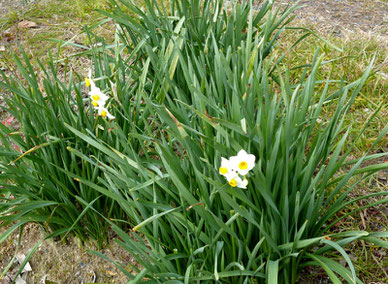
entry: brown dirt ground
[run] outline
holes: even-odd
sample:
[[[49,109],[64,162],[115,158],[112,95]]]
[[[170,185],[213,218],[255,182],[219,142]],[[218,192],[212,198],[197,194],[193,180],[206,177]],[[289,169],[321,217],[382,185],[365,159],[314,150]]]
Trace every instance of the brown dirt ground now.
[[[388,0],[301,0],[300,3],[303,7],[297,10],[295,23],[313,28],[321,35],[333,34],[339,37],[343,37],[349,40],[362,37],[367,39],[371,37],[379,40],[381,48],[388,48]],[[89,283],[93,281],[103,283],[125,283],[126,279],[123,274],[116,269],[110,264],[98,257],[92,255],[87,252],[87,248],[96,249],[93,245],[81,245],[75,240],[60,241],[48,240],[41,245],[30,261],[31,266],[33,271],[28,274],[27,283]],[[28,224],[25,229],[19,252],[26,254],[43,236],[42,230],[36,224]],[[9,263],[16,249],[18,235],[16,231],[7,240],[0,244],[0,272]],[[127,263],[134,260],[115,243],[112,242],[101,252],[109,257]],[[0,0],[0,16],[5,14],[14,9],[26,9],[25,0]],[[278,4],[283,5],[296,2],[296,0],[281,0]],[[326,277],[322,277],[318,282],[302,282],[305,283],[329,283]],[[6,119],[8,114],[0,111],[0,121]],[[8,283],[5,277],[0,283]],[[0,228],[0,234],[4,232],[5,228]],[[17,266],[13,266],[11,272],[16,270]],[[3,103],[0,93],[0,104]],[[42,0],[46,2],[55,0]],[[372,282],[377,284],[382,282]]]
[[[25,7],[26,1],[24,0],[0,0],[0,14],[3,15],[9,12],[14,9],[21,8],[19,7],[23,8],[24,5]]]
[[[99,257],[88,253],[87,249],[93,250],[97,250],[96,245],[92,244],[82,244],[75,238],[71,239],[67,238],[66,242],[50,239],[43,242],[37,250],[30,261],[32,271],[21,276],[28,283],[45,283],[49,284],[60,283],[126,283],[126,277],[116,268],[111,264]],[[18,253],[27,255],[30,249],[37,243],[44,238],[44,234],[41,228],[35,224],[27,224],[24,229]],[[0,273],[6,267],[13,257],[16,250],[19,236],[17,229],[7,240],[0,245]],[[100,252],[114,260],[119,261],[127,266],[129,262],[133,262],[133,258],[116,243],[112,242]],[[10,271],[2,281],[0,278],[0,284],[7,284],[19,268],[19,264],[15,263],[11,268]],[[6,230],[4,228],[0,228],[0,234]]]
[[[296,11],[297,19],[315,26],[317,30],[323,34],[333,32],[339,36],[342,34],[347,32],[356,33],[361,31],[367,33],[371,33],[380,36],[388,36],[388,0],[300,0],[299,4],[302,7]],[[295,2],[297,0],[281,0],[280,2],[284,5]]]

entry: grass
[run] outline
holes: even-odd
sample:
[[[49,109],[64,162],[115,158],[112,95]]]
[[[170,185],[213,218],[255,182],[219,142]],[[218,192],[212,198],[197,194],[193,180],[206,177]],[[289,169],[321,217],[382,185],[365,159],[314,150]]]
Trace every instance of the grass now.
[[[107,1],[101,1],[91,0],[83,1],[79,0],[73,1],[62,1],[60,5],[53,1],[43,0],[31,5],[25,9],[17,11],[12,11],[7,15],[0,19],[0,39],[4,44],[6,50],[0,53],[0,64],[1,68],[12,72],[15,66],[11,59],[11,52],[20,55],[19,44],[25,49],[28,57],[37,63],[35,59],[38,58],[42,61],[48,60],[48,51],[61,60],[71,54],[75,54],[85,50],[81,47],[67,46],[62,46],[57,43],[70,41],[78,44],[84,47],[88,42],[88,38],[85,32],[85,26],[91,26],[96,24],[106,17],[97,13],[94,9],[100,9],[107,8]],[[69,62],[75,69],[86,75],[91,62],[87,58],[71,57]],[[113,34],[111,22],[97,27],[94,31],[104,38],[111,38]],[[28,29],[18,28],[18,23],[25,20],[33,22],[37,24],[38,28]]]
[[[359,278],[365,283],[369,283],[372,281],[382,280],[387,279],[388,258],[385,250],[373,244],[362,241],[357,241],[350,244],[346,249],[350,256],[354,264],[356,270],[360,272]],[[388,222],[388,210],[386,204],[359,211],[358,213],[350,215],[345,219],[335,225],[329,232],[336,233],[351,230],[362,230],[374,232],[387,230]],[[364,195],[368,193],[381,191],[387,188],[387,181],[382,179],[383,173],[372,177],[366,180],[359,185],[351,197],[356,197]],[[366,205],[366,201],[362,201],[355,204],[342,211],[341,214],[346,214],[351,211]],[[329,256],[334,259],[341,257],[337,254],[331,253]],[[369,202],[378,201],[375,199],[370,199]],[[314,278],[314,272],[309,276]],[[315,270],[316,276],[320,273]],[[304,276],[308,278],[309,274]]]
[[[351,81],[359,77],[368,65],[371,59],[376,55],[376,61],[374,73],[364,86],[347,117],[345,124],[354,130],[349,137],[349,141],[360,131],[370,115],[381,105],[381,111],[375,118],[363,135],[361,140],[356,145],[353,155],[360,156],[368,149],[373,141],[371,137],[375,137],[388,122],[388,75],[388,49],[386,43],[377,37],[365,34],[358,38],[359,35],[349,34],[344,38],[339,38],[334,35],[329,35],[328,40],[341,48],[343,52],[325,48],[323,44],[311,37],[304,41],[288,55],[287,63],[294,66],[305,64],[311,61],[315,46],[319,45],[325,55],[325,60],[340,59],[335,61],[335,69],[329,64],[321,71],[323,77],[332,71],[331,78],[344,78]],[[352,243],[348,248],[356,269],[360,271],[360,279],[366,283],[388,278],[386,267],[388,266],[388,258],[385,250],[363,241]],[[355,215],[348,217],[346,222],[341,222],[335,226],[334,231],[356,230],[377,231],[385,230],[388,226],[387,209],[385,205],[380,207],[364,210]],[[360,195],[373,191],[383,190],[387,188],[386,171],[369,179],[357,187],[356,192]],[[288,33],[283,43],[286,49],[298,33],[293,31]],[[383,151],[388,143],[387,135],[379,144],[375,151]],[[319,277],[321,272],[313,270],[303,276],[307,278]],[[351,211],[366,204],[360,203],[347,210]],[[326,108],[326,112],[329,117],[333,110]],[[314,25],[308,27],[314,29]]]
[[[365,34],[360,36],[349,34],[344,38],[339,38],[332,34],[325,38],[341,48],[343,52],[328,48],[314,37],[309,37],[289,53],[286,62],[292,66],[308,64],[314,56],[314,47],[319,46],[325,56],[323,60],[339,59],[334,62],[335,70],[330,63],[321,70],[321,80],[331,72],[331,78],[340,78],[344,76],[345,80],[354,80],[360,76],[368,65],[371,59],[376,55],[376,61],[374,73],[364,86],[346,119],[345,125],[350,126],[353,130],[349,137],[349,141],[360,131],[370,115],[382,104],[381,111],[375,118],[363,135],[361,140],[356,145],[353,155],[360,156],[368,149],[373,141],[372,137],[376,137],[381,130],[388,122],[388,73],[388,46],[378,38]],[[359,241],[352,244],[347,248],[351,255],[356,269],[361,272],[360,279],[366,283],[388,278],[387,271],[384,267],[388,267],[388,258],[385,250],[363,241]],[[386,205],[375,208],[364,210],[356,215],[348,217],[346,222],[339,223],[334,227],[333,231],[358,230],[375,231],[386,230],[388,225],[387,210]],[[356,192],[360,195],[373,191],[383,190],[387,188],[386,171],[377,176],[372,177],[357,187]],[[281,42],[285,49],[289,48],[293,40],[298,36],[299,32],[291,30]],[[312,269],[302,276],[308,279],[318,279],[323,272]],[[388,143],[387,135],[379,144],[375,151],[383,151]],[[366,204],[355,204],[349,211],[353,210]],[[328,108],[324,111],[330,117],[333,109]],[[320,27],[305,25],[309,28],[314,30]]]
[[[384,43],[373,37],[354,35],[347,38],[339,38],[334,35],[328,35],[327,39],[343,50],[342,52],[328,47],[323,43],[311,36],[301,43],[289,53],[286,61],[289,66],[297,66],[308,64],[312,60],[315,48],[319,45],[324,55],[324,60],[333,62],[327,64],[325,68],[322,68],[318,74],[319,79],[324,79],[329,74],[332,79],[341,79],[342,77],[347,81],[352,81],[361,76],[371,60],[376,54],[376,61],[373,74],[368,80],[361,91],[346,120],[346,125],[351,126],[353,131],[348,139],[354,138],[354,134],[359,132],[367,118],[382,104],[381,111],[374,120],[357,145],[358,153],[354,153],[356,156],[365,152],[373,142],[369,137],[376,137],[381,130],[388,122],[388,98],[386,95],[388,92],[388,48]],[[283,46],[283,50],[287,50],[300,32],[296,31],[291,31],[280,41]],[[388,137],[385,137],[379,145],[382,147],[388,144]],[[326,109],[327,114],[329,117],[333,109]],[[293,75],[299,74],[298,68]],[[306,26],[314,30],[315,26]],[[335,87],[334,83],[331,87]]]
[[[331,72],[331,79],[338,79],[344,76],[344,80],[351,81],[360,77],[376,53],[376,62],[374,72],[363,88],[346,121],[346,125],[351,126],[357,133],[372,112],[381,105],[382,110],[373,121],[370,128],[365,131],[362,138],[357,146],[357,152],[353,156],[359,156],[366,151],[373,142],[370,137],[377,137],[382,128],[388,123],[388,77],[388,50],[373,37],[367,40],[362,38],[355,38],[343,39],[329,36],[329,40],[341,48],[343,52],[333,50],[315,38],[311,37],[304,41],[289,53],[285,62],[291,66],[296,66],[305,64],[312,61],[316,47],[320,46],[325,56],[324,60],[336,59],[334,70],[330,63],[318,73],[318,78],[323,79]],[[18,54],[18,42],[25,48],[30,58],[46,58],[49,49],[60,58],[82,51],[82,49],[74,47],[68,47],[58,48],[58,43],[44,40],[52,38],[61,41],[70,41],[86,46],[87,37],[83,30],[84,26],[91,26],[105,18],[93,10],[107,7],[106,2],[95,0],[83,1],[79,0],[73,1],[67,0],[58,5],[52,2],[41,2],[33,5],[23,12],[12,12],[5,18],[1,20],[1,31],[4,39],[4,32],[9,28],[16,38],[7,43],[7,51],[2,52],[0,58],[0,67],[13,73],[14,67],[13,63],[9,60],[11,51]],[[361,271],[360,278],[366,282],[386,279],[387,275],[383,268],[388,266],[387,256],[379,249],[370,244],[360,241],[347,248],[354,257],[355,267]],[[374,214],[368,209],[355,216],[348,217],[348,222],[343,222],[335,226],[335,230],[352,229],[357,230],[361,229],[380,230],[387,227],[388,220],[379,214]],[[373,177],[359,186],[358,192],[362,194],[378,188],[382,189],[387,186],[386,182],[382,181],[377,177]],[[82,74],[86,74],[90,64],[88,59],[84,57],[71,57],[69,61],[74,70]],[[284,50],[288,49],[298,35],[297,31],[289,31],[280,41]],[[108,40],[112,34],[110,30],[111,24],[107,23],[98,27],[94,32]],[[18,29],[14,27],[22,20],[28,20],[38,23],[39,29]],[[381,148],[388,144],[388,137],[384,137],[378,146]],[[329,117],[333,110],[328,108],[325,111]],[[353,139],[352,132],[348,138]],[[383,210],[383,208],[376,208],[373,210]],[[301,71],[295,69],[295,74]]]

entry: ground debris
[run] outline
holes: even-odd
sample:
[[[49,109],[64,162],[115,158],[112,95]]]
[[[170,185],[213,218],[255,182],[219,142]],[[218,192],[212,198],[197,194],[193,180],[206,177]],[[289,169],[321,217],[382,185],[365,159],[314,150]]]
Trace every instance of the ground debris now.
[[[23,273],[21,279],[26,281],[25,283],[42,283],[46,284],[73,283],[122,283],[122,279],[126,279],[125,275],[110,263],[97,256],[90,254],[87,249],[94,250],[98,249],[92,243],[78,247],[74,241],[65,241],[49,239],[43,242],[31,258],[25,268],[27,272]],[[7,276],[0,280],[0,284],[6,284],[11,283],[14,278],[16,273],[20,266],[18,258],[23,261],[31,248],[39,241],[44,238],[44,234],[39,226],[35,224],[27,224],[24,229],[19,250],[21,255],[14,261]],[[10,236],[0,246],[0,272],[4,270],[11,260],[14,255],[16,249],[18,236],[16,231]],[[123,249],[115,242],[111,241],[106,246],[101,252],[109,258],[116,260],[121,260],[126,266],[130,263],[125,259],[131,259],[128,252]],[[0,234],[6,230],[6,228],[0,228]]]
[[[20,29],[24,29],[37,28],[39,27],[37,23],[30,21],[24,20],[20,22],[19,22],[17,26]]]

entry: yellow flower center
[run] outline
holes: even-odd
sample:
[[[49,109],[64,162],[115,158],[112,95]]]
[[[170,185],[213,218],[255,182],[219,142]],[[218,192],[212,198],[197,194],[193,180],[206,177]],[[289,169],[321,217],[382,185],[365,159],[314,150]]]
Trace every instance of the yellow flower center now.
[[[102,117],[106,117],[107,113],[104,109],[102,112],[101,110],[101,115]]]
[[[94,101],[98,101],[100,99],[99,95],[96,94],[92,96],[92,98]]]
[[[226,167],[220,167],[220,169],[219,170],[222,175],[225,175],[228,171]]]
[[[95,107],[98,107],[98,103],[94,101],[92,101],[92,105]]]
[[[85,78],[85,83],[88,88],[91,84],[89,78]]]
[[[238,182],[234,179],[232,179],[229,181],[229,185],[233,187],[236,187],[237,183]]]
[[[239,166],[239,169],[244,170],[245,170],[249,167],[248,166],[247,162],[243,161],[241,162],[240,162],[238,166]]]

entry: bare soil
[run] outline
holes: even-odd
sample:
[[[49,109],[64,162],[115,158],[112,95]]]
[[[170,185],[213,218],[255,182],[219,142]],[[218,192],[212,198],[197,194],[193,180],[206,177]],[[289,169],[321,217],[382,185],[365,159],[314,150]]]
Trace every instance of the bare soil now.
[[[75,238],[67,238],[66,241],[56,240],[50,239],[45,241],[40,245],[30,261],[31,271],[25,274],[22,274],[22,278],[28,283],[81,283],[126,283],[126,277],[112,264],[95,255],[91,254],[86,250],[92,250],[97,251],[96,245],[92,243],[88,244],[82,244]],[[35,224],[28,224],[24,229],[17,255],[18,254],[27,255],[32,247],[45,237],[41,228]],[[15,254],[19,237],[17,230],[0,245],[0,274],[10,262]],[[118,261],[126,266],[131,262],[135,262],[132,257],[116,243],[112,241],[101,252],[109,258]],[[0,284],[6,284],[10,283],[20,266],[18,262],[14,262],[9,271],[3,280],[0,279]],[[4,232],[5,228],[0,228],[0,234]]]
[[[27,4],[25,0],[0,0],[0,15],[3,15],[10,12],[15,9],[22,8]]]
[[[345,32],[357,32],[362,31],[368,33],[372,33],[379,36],[388,36],[388,0],[301,0],[299,3],[301,8],[296,11],[297,19],[307,23],[309,25],[313,25],[322,33],[334,32],[339,36]],[[283,0],[280,2],[284,5],[297,2],[297,0]]]

